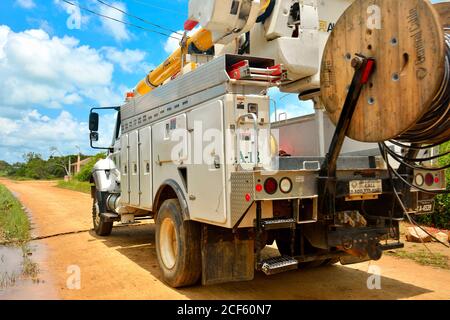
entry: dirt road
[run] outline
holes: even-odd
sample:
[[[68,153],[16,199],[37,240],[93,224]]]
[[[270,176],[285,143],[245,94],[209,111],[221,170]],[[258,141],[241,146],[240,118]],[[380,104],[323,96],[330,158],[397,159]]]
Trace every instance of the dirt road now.
[[[40,292],[53,289],[56,293],[55,298],[70,299],[317,299],[450,299],[450,271],[421,266],[414,262],[385,256],[379,262],[364,263],[348,267],[338,265],[319,269],[295,271],[270,277],[257,273],[254,281],[226,284],[207,287],[196,287],[177,290],[166,286],[161,280],[161,275],[157,262],[154,244],[155,227],[151,223],[136,227],[122,227],[115,229],[109,238],[99,238],[92,232],[88,232],[51,238],[39,241],[39,245],[45,247],[47,252],[44,260],[40,261],[41,267],[45,272],[41,275],[47,286],[42,287]],[[2,179],[0,182],[13,191],[31,212],[35,228],[32,233],[41,236],[83,230],[91,228],[91,200],[89,195],[56,188],[52,182],[13,182]],[[381,289],[369,290],[367,284],[369,267],[378,266],[381,272]],[[79,266],[81,273],[81,290],[71,290],[67,288],[67,281],[73,266]],[[27,297],[27,292],[21,292],[20,297]]]

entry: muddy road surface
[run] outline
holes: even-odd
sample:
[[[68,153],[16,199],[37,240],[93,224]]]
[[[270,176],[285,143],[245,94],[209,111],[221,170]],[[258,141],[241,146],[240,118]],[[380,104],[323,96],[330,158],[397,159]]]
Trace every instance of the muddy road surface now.
[[[155,227],[151,222],[136,226],[114,228],[112,236],[105,238],[98,237],[91,231],[83,231],[91,229],[91,210],[92,202],[89,195],[57,188],[54,182],[14,182],[5,180],[0,181],[16,194],[33,216],[34,236],[43,236],[82,231],[81,233],[58,236],[36,241],[45,251],[44,258],[39,261],[44,285],[36,283],[37,288],[7,295],[2,298],[37,298],[32,292],[39,291],[39,297],[48,297],[62,299],[266,299],[450,299],[450,271],[419,265],[412,261],[386,256],[379,261],[348,266],[339,265],[311,270],[300,270],[268,277],[261,273],[257,273],[253,281],[234,283],[205,287],[200,286],[181,289],[173,289],[163,283],[157,261],[155,246]],[[369,289],[367,284],[370,272],[381,271],[380,288]],[[79,289],[73,277],[79,272],[80,276]]]

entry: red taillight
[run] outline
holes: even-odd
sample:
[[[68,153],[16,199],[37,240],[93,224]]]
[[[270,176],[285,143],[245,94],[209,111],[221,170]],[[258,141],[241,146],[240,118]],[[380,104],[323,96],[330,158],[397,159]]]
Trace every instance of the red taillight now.
[[[435,177],[434,182],[436,183],[434,184],[439,184],[440,180],[440,178],[439,177]]]
[[[432,186],[434,183],[434,177],[431,173],[427,173],[429,174],[426,174],[425,178],[425,182],[427,186]]]
[[[245,196],[245,200],[248,202],[250,202],[251,198],[251,195],[250,194],[246,194]]]
[[[261,184],[257,184],[255,188],[257,192],[261,192],[263,190],[263,186]]]
[[[276,180],[273,178],[269,178],[265,181],[264,185],[264,189],[268,194],[272,195],[276,193],[278,188],[278,184]]]

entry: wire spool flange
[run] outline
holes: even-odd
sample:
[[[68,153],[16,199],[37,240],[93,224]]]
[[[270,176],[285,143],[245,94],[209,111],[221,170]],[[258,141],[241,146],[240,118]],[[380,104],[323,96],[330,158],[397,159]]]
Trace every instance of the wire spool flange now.
[[[414,126],[427,112],[443,81],[445,66],[445,51],[443,29],[438,15],[428,0],[356,0],[345,12],[338,21],[326,45],[322,61],[321,76],[321,90],[322,100],[334,124],[338,122],[354,72],[350,62],[356,53],[375,58],[377,65],[369,83],[362,92],[347,135],[353,139],[365,142],[379,142],[394,139]]]

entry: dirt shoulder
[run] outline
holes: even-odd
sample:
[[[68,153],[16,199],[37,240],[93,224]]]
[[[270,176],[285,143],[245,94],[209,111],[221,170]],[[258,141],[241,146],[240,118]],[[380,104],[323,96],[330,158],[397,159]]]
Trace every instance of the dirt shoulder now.
[[[101,238],[90,232],[56,237],[43,240],[38,242],[49,250],[44,266],[53,278],[54,287],[61,299],[255,299],[450,299],[450,271],[421,265],[409,260],[386,256],[377,262],[359,264],[349,267],[340,265],[318,269],[298,271],[267,277],[258,272],[253,281],[227,284],[205,287],[200,286],[178,290],[166,286],[161,280],[161,275],[157,262],[154,244],[155,226],[150,223],[135,227],[122,227],[113,230],[113,234],[107,238]],[[41,236],[82,230],[91,228],[91,200],[89,195],[62,189],[55,187],[55,182],[16,182],[1,180],[0,182],[16,193],[24,205],[31,211],[36,228],[33,232]],[[68,290],[67,282],[75,265],[81,272],[81,290]],[[369,271],[381,270],[381,290],[368,290],[367,285]]]

